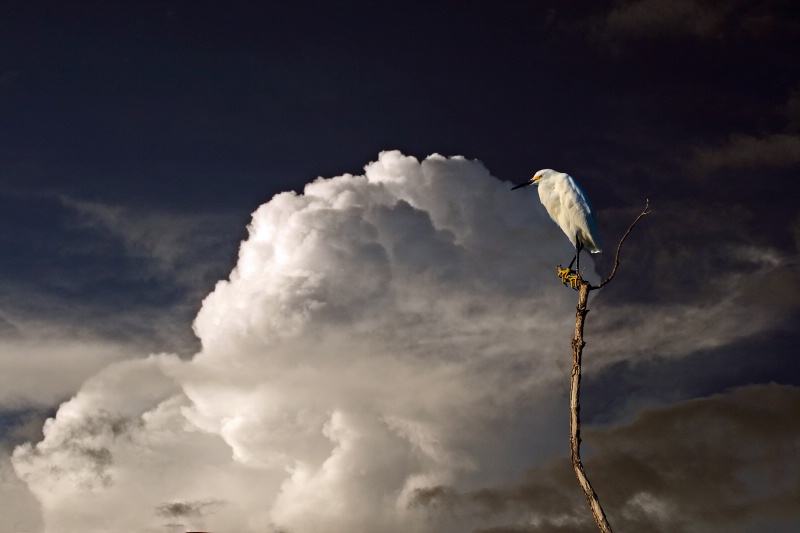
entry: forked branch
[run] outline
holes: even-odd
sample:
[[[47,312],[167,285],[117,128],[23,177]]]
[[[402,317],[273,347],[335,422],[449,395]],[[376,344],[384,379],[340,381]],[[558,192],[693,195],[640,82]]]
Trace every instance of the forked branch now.
[[[646,204],[644,209],[637,217],[630,226],[619,242],[616,251],[614,265],[611,274],[597,286],[589,285],[589,290],[593,290],[600,289],[611,281],[615,276],[619,263],[619,257],[621,248],[624,242],[640,219],[644,216],[651,213],[649,203],[649,199],[646,199]]]
[[[579,415],[580,407],[579,398],[581,371],[582,350],[585,345],[583,334],[585,318],[588,312],[587,303],[589,291],[601,288],[610,282],[614,278],[619,262],[619,255],[623,243],[639,220],[651,212],[648,199],[645,208],[633,222],[621,239],[616,250],[615,263],[611,274],[597,286],[592,285],[578,276],[578,283],[579,297],[576,314],[576,324],[574,337],[572,342],[573,358],[570,382],[570,408],[571,412],[570,433],[570,452],[572,464],[578,481],[582,488],[596,524],[602,533],[613,533],[598,498],[585,473],[580,456],[580,420]]]

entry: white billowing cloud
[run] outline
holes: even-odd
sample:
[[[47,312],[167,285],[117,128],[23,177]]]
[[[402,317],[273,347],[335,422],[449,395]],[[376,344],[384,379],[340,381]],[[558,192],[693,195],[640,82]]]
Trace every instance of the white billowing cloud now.
[[[56,417],[44,424],[45,439],[34,446],[27,444],[14,450],[13,462],[17,475],[26,482],[41,504],[44,520],[44,531],[106,531],[125,528],[136,531],[182,531],[220,526],[219,520],[234,530],[257,530],[248,521],[258,519],[262,493],[277,490],[275,482],[232,462],[229,447],[217,436],[200,432],[187,423],[181,412],[188,403],[171,375],[182,363],[176,356],[159,355],[144,360],[128,361],[109,367],[88,381],[74,398],[61,406]],[[208,498],[210,492],[221,494],[223,498]]]
[[[155,531],[179,530],[328,532],[379,531],[388,533],[455,530],[446,517],[432,517],[413,503],[417,491],[443,486],[467,488],[497,480],[553,453],[554,434],[560,439],[564,424],[553,423],[548,408],[566,386],[575,295],[557,282],[554,264],[570,260],[572,246],[542,210],[534,191],[512,193],[478,162],[432,155],[423,161],[386,151],[359,176],[347,175],[308,184],[303,195],[281,193],[255,211],[235,269],[205,300],[194,325],[203,349],[188,363],[168,354],[116,364],[95,376],[45,425],[43,441],[16,448],[13,468],[40,501],[47,532],[128,530]],[[686,338],[680,327],[697,316],[681,312],[667,333]]]
[[[452,482],[479,467],[482,427],[500,416],[516,416],[516,406],[557,375],[552,331],[571,306],[557,284],[536,281],[553,275],[554,265],[543,257],[569,256],[570,246],[556,227],[544,223],[530,196],[512,194],[477,162],[433,156],[422,162],[391,151],[366,168],[365,176],[344,176],[308,185],[302,197],[288,192],[277,196],[254,214],[249,240],[242,245],[237,269],[205,301],[194,326],[204,348],[194,362],[184,390],[193,403],[186,416],[200,428],[223,436],[239,462],[289,472],[272,507],[275,524],[304,531],[354,529],[368,524],[380,531],[405,531],[415,526],[405,504],[409,493],[420,486]],[[539,242],[546,254],[527,245]]]
[[[477,162],[433,156],[422,162],[389,151],[366,168],[365,176],[346,176],[310,183],[304,194],[282,193],[256,210],[235,271],[207,297],[194,325],[204,349],[188,364],[167,356],[117,365],[91,379],[44,429],[44,441],[16,449],[14,468],[41,500],[48,531],[109,528],[110,522],[147,529],[164,523],[163,509],[191,509],[185,516],[221,527],[258,531],[270,526],[299,531],[347,531],[358,525],[388,532],[425,529],[425,522],[405,505],[415,488],[457,482],[479,471],[485,454],[503,449],[487,429],[499,420],[520,420],[520,407],[547,391],[560,370],[557,332],[568,335],[571,299],[555,281],[553,257],[569,260],[570,244],[546,218],[533,194],[512,193]],[[167,467],[181,483],[163,484],[160,472]],[[266,487],[255,499],[249,474]],[[197,473],[196,464],[218,465],[214,473]],[[221,516],[249,517],[234,524]],[[209,507],[200,502],[230,502]],[[193,472],[193,481],[181,469]]]

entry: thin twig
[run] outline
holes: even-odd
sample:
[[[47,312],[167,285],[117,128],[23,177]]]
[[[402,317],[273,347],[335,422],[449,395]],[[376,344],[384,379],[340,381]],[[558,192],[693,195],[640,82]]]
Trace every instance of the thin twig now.
[[[645,208],[637,217],[630,226],[619,242],[616,252],[614,266],[610,275],[597,286],[589,285],[589,290],[593,290],[600,289],[611,281],[615,276],[619,263],[619,256],[622,245],[638,221],[644,216],[651,213],[649,203],[649,199],[647,199]]]

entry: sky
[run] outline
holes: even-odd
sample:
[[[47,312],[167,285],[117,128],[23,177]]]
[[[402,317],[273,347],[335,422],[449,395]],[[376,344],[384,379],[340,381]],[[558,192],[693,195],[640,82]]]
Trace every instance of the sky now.
[[[645,532],[794,532],[800,522],[800,364],[796,358],[800,312],[800,211],[796,202],[800,155],[800,13],[790,0],[449,1],[407,2],[105,2],[7,2],[0,5],[0,533],[236,531],[278,533],[573,533],[595,529],[569,461],[569,375],[577,293],[559,283],[555,267],[572,259],[571,245],[540,205],[534,188],[509,190],[545,167],[568,173],[582,185],[596,211],[604,253],[581,258],[584,277],[596,281],[610,273],[618,240],[649,199],[652,210],[627,238],[615,280],[590,296],[581,402],[584,465],[614,530]]]

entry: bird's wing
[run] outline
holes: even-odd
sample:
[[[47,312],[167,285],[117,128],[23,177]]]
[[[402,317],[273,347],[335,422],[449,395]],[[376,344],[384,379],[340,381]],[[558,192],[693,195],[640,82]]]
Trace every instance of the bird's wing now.
[[[595,217],[594,210],[588,197],[580,186],[571,176],[567,175],[565,183],[564,199],[569,198],[569,202],[573,218],[572,222],[576,225],[581,234],[582,232],[581,241],[591,253],[597,253],[602,251],[597,224]]]
[[[588,197],[578,183],[571,176],[567,175],[566,178],[572,193],[576,195],[579,202],[583,204],[587,209],[592,218],[594,218],[594,210],[592,205],[588,198]]]

